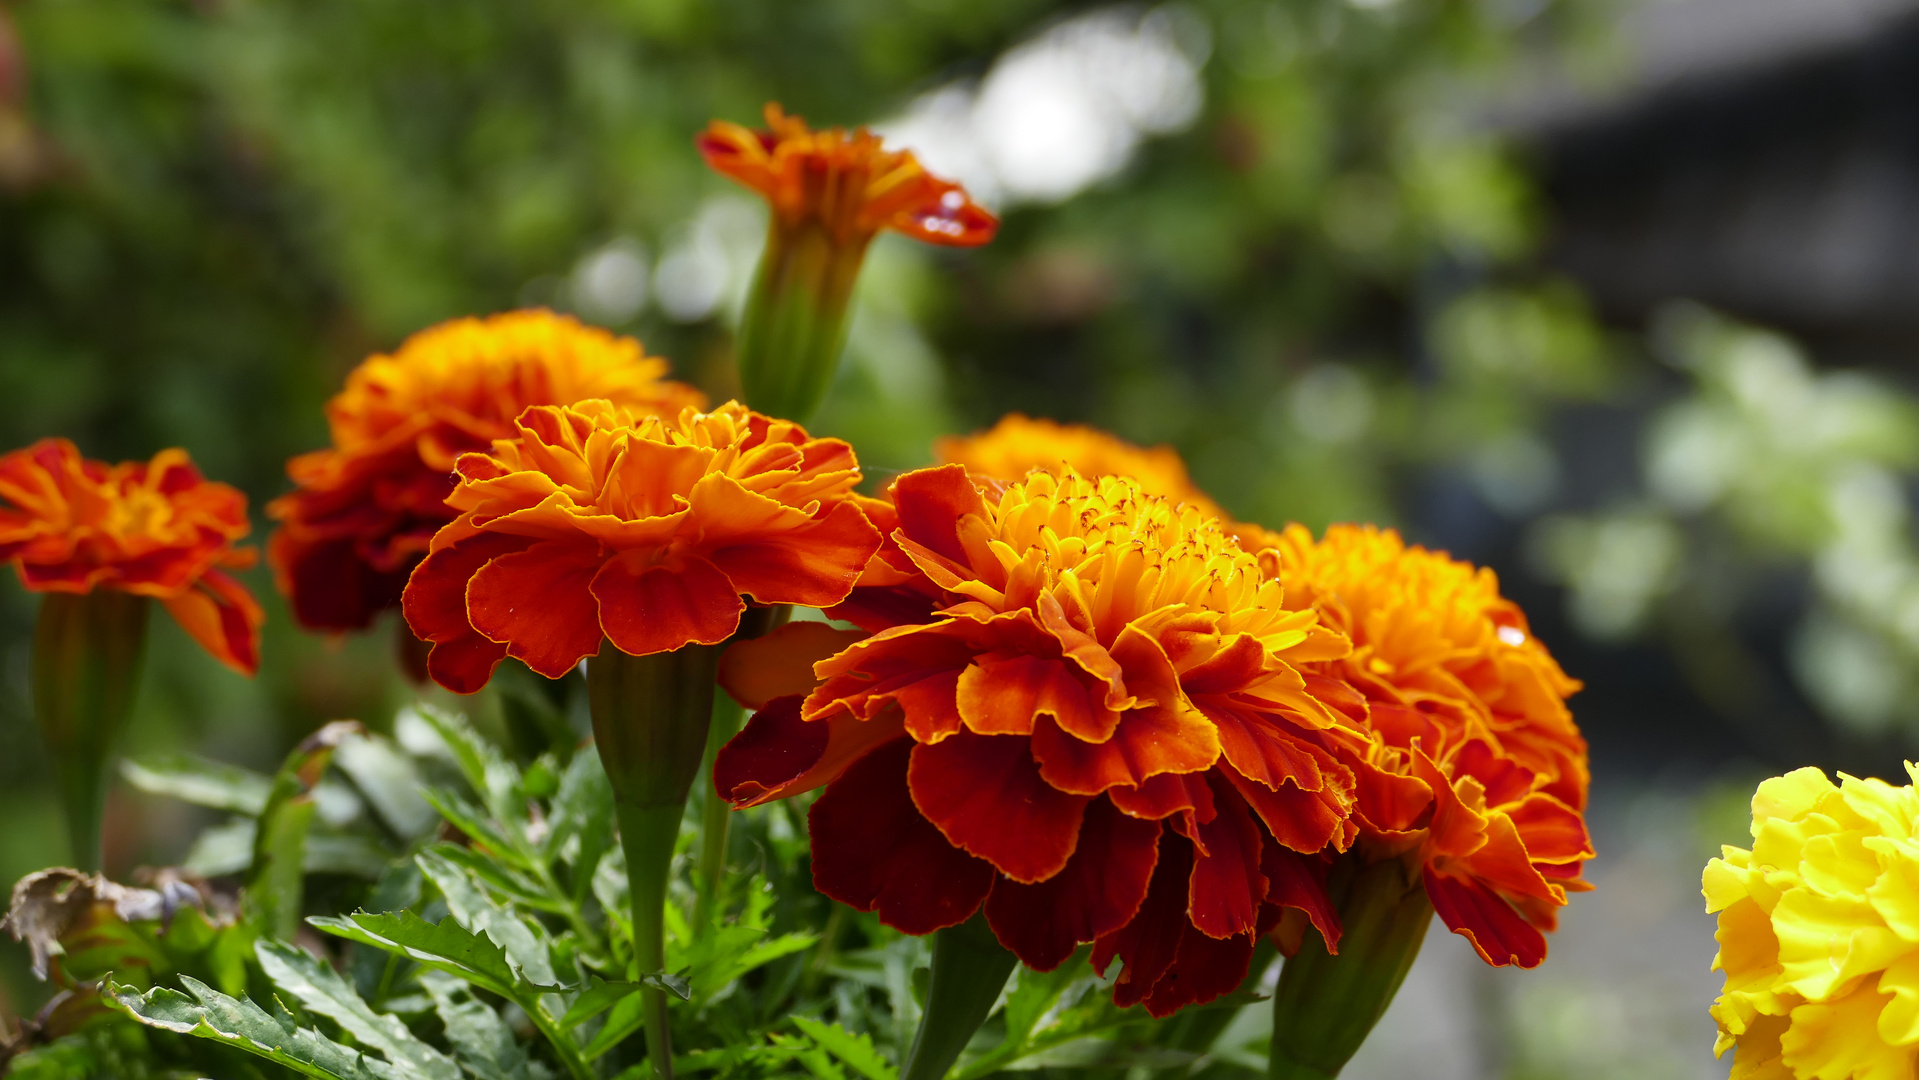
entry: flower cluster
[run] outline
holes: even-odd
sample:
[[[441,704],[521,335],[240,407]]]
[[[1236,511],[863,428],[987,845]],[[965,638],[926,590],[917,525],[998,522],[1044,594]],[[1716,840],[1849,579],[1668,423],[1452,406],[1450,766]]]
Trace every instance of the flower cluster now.
[[[1355,818],[1376,853],[1411,853],[1422,867],[1428,894],[1446,926],[1469,939],[1487,964],[1534,967],[1546,957],[1545,930],[1552,930],[1568,890],[1585,889],[1580,867],[1594,855],[1582,820],[1589,782],[1586,747],[1564,702],[1578,688],[1531,633],[1521,610],[1500,595],[1495,574],[1403,542],[1395,531],[1334,525],[1318,543],[1300,526],[1258,538],[1273,573],[1313,591],[1323,621],[1351,637],[1352,653],[1312,670],[1364,711],[1372,737],[1362,755],[1341,757],[1359,777]]]
[[[798,425],[768,418],[731,402],[707,414],[689,407],[671,419],[636,413],[604,399],[527,408],[489,452],[463,454],[456,465],[458,483],[446,501],[459,515],[433,535],[430,555],[416,567],[404,591],[404,614],[415,633],[433,644],[427,668],[437,682],[460,693],[477,692],[503,658],[512,655],[548,678],[558,678],[600,649],[603,638],[628,655],[645,655],[724,640],[736,630],[747,601],[828,606],[844,599],[881,540],[851,495],[860,474],[850,445],[811,437]]]
[[[697,389],[666,379],[667,362],[646,356],[639,343],[546,311],[534,310],[450,321],[414,335],[392,354],[372,356],[351,373],[344,390],[327,404],[332,446],[294,458],[287,467],[297,490],[269,504],[268,514],[282,523],[269,545],[269,560],[299,622],[312,630],[364,630],[380,612],[397,604],[408,575],[428,550],[432,536],[456,515],[447,505],[456,458],[512,434],[514,421],[526,407],[601,398],[637,413],[674,414],[705,402]]]
[[[1733,1080],[1812,1078],[1891,1080],[1913,1076],[1919,1060],[1919,791],[1843,775],[1837,786],[1818,769],[1808,767],[1761,783],[1752,802],[1751,850],[1729,846],[1705,868],[1702,885],[1708,911],[1718,914],[1720,951],[1713,966],[1725,972],[1725,990],[1711,1010],[1720,1030],[1716,1053],[1736,1048]],[[1919,769],[1907,764],[1908,778],[1919,779]]]
[[[742,807],[826,785],[811,811],[815,882],[823,892],[913,934],[957,924],[981,908],[1002,943],[1034,969],[1054,969],[1087,941],[1097,966],[1123,961],[1114,997],[1161,1015],[1234,989],[1245,975],[1255,941],[1293,907],[1335,938],[1320,854],[1350,845],[1354,779],[1334,748],[1365,741],[1357,721],[1314,694],[1300,666],[1337,659],[1350,647],[1309,609],[1289,604],[1284,588],[1199,511],[1144,492],[1134,479],[1037,472],[1010,486],[978,480],[954,464],[906,474],[890,486],[891,505],[870,508],[891,536],[863,578],[861,599],[835,611],[874,633],[800,671],[807,693],[768,701],[715,766],[719,792]],[[753,650],[836,650],[844,641],[797,626]],[[765,698],[764,684],[740,695]]]
[[[0,457],[0,558],[13,564],[23,584],[32,591],[83,594],[102,587],[157,599],[192,637],[223,663],[249,675],[257,670],[262,611],[246,588],[223,571],[253,565],[255,550],[233,546],[249,532],[245,495],[227,485],[204,480],[182,449],[163,450],[150,461],[112,465],[85,458],[65,439],[47,439]]]

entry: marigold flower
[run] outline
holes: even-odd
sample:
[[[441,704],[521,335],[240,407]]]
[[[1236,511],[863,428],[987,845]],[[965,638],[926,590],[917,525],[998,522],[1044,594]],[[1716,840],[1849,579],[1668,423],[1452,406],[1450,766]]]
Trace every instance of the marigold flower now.
[[[326,405],[333,446],[293,458],[287,468],[298,489],[268,505],[268,514],[282,523],[269,545],[269,560],[300,624],[324,632],[365,629],[381,611],[397,605],[410,571],[426,553],[433,534],[456,515],[444,502],[453,487],[453,465],[461,453],[486,450],[495,439],[512,435],[514,419],[530,405],[563,405],[599,397],[636,412],[676,415],[682,407],[705,405],[704,396],[690,386],[666,379],[667,362],[646,356],[638,342],[542,309],[449,321],[413,335],[393,354],[371,356],[349,375],[345,389]]]
[[[461,514],[433,536],[431,553],[414,571],[404,593],[403,612],[417,636],[434,644],[427,667],[436,681],[460,693],[476,692],[508,654],[549,678],[559,678],[609,640],[620,651],[639,656],[724,641],[738,626],[746,601],[824,606],[844,599],[881,539],[849,494],[860,477],[853,450],[844,441],[812,438],[800,427],[729,403],[707,414],[688,407],[672,420],[637,414],[603,399],[570,406],[531,406],[514,423],[514,437],[496,441],[490,452],[463,454],[455,465],[459,480],[447,502]]]
[[[840,128],[811,130],[801,117],[787,115],[778,103],[769,103],[763,110],[768,129],[757,131],[729,121],[714,120],[696,142],[709,167],[765,196],[777,217],[788,223],[819,221],[840,244],[862,244],[887,227],[924,242],[952,246],[977,246],[990,241],[998,227],[997,217],[973,202],[959,184],[931,176],[910,151],[884,149],[881,138],[861,127],[849,132]]]
[[[1006,482],[1018,481],[1034,468],[1056,473],[1067,467],[1084,477],[1127,476],[1137,481],[1142,491],[1196,507],[1204,517],[1228,518],[1224,511],[1193,483],[1178,452],[1169,446],[1140,447],[1094,427],[1009,413],[990,429],[970,436],[947,436],[934,441],[934,455],[939,462],[963,464],[969,471]]]
[[[1919,796],[1914,787],[1846,776],[1836,786],[1819,769],[1807,767],[1760,783],[1752,803],[1751,850],[1728,846],[1704,870],[1702,884],[1708,912],[1718,914],[1720,949],[1713,966],[1726,972],[1724,991],[1711,1010],[1719,1029],[1716,1054],[1736,1047],[1733,1080],[1906,1080],[1919,1068],[1919,831]],[[1909,781],[1919,775],[1908,762]]]
[[[229,485],[205,480],[182,449],[161,450],[151,461],[112,465],[84,458],[70,440],[50,438],[0,457],[0,558],[11,562],[28,590],[85,595],[100,587],[158,599],[182,627],[218,660],[250,676],[257,670],[261,609],[243,585],[223,571],[253,565],[255,550],[233,546],[249,532],[245,495]]]
[[[768,130],[758,131],[717,119],[697,140],[701,154],[713,169],[765,196],[772,208],[768,238],[740,326],[737,360],[747,402],[757,409],[803,421],[819,403],[833,377],[845,341],[850,305],[866,250],[877,233],[888,228],[929,243],[965,247],[983,245],[995,235],[999,221],[972,201],[958,184],[928,175],[911,152],[884,150],[881,139],[863,128],[810,130],[800,118],[787,116],[777,103],[765,109]]]
[[[1349,845],[1353,777],[1331,750],[1336,737],[1363,739],[1353,720],[1321,704],[1296,665],[1339,658],[1348,648],[1196,509],[1146,494],[1135,479],[1038,472],[1004,488],[950,464],[906,474],[891,485],[892,504],[869,508],[892,536],[864,577],[871,589],[917,578],[934,596],[921,621],[903,621],[847,646],[845,634],[796,624],[746,648],[756,655],[728,669],[761,672],[759,681],[727,681],[747,704],[764,706],[715,764],[718,791],[740,807],[827,786],[810,813],[815,882],[822,892],[916,935],[962,923],[982,907],[997,939],[1032,968],[1050,970],[1091,940],[1096,967],[1123,959],[1114,999],[1163,1015],[1238,987],[1257,939],[1289,908],[1303,909],[1335,941],[1319,852]],[[770,658],[789,646],[817,659],[810,693],[772,699]]]
[[[1313,670],[1349,688],[1340,705],[1366,716],[1374,737],[1362,750],[1342,743],[1340,756],[1359,776],[1355,818],[1372,849],[1382,854],[1417,853],[1432,904],[1448,927],[1469,939],[1487,964],[1535,967],[1547,953],[1543,930],[1551,930],[1568,891],[1590,888],[1579,878],[1583,861],[1593,856],[1583,818],[1589,780],[1586,746],[1564,702],[1578,688],[1531,633],[1520,608],[1501,597],[1494,573],[1403,542],[1396,531],[1334,525],[1319,542],[1298,525],[1260,539],[1270,571],[1318,592],[1321,617],[1351,637],[1352,653]]]

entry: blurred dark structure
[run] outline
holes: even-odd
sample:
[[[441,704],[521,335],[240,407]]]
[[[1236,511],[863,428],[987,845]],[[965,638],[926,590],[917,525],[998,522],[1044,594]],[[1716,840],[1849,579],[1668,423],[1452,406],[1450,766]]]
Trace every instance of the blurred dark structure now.
[[[1904,366],[1919,343],[1919,12],[1889,4],[1870,21],[1853,4],[1810,3],[1777,28],[1766,57],[1713,70],[1714,49],[1692,60],[1704,73],[1678,76],[1615,105],[1548,122],[1536,141],[1541,163],[1540,179],[1556,223],[1546,257],[1586,285],[1606,318],[1639,329],[1656,306],[1675,297],[1690,298],[1795,334],[1826,364]],[[1721,24],[1767,23],[1767,5],[1758,4]],[[1821,34],[1819,27],[1862,20],[1846,33]],[[1717,49],[1738,50],[1740,35],[1728,32]],[[1664,7],[1712,7],[1713,3],[1687,0]]]

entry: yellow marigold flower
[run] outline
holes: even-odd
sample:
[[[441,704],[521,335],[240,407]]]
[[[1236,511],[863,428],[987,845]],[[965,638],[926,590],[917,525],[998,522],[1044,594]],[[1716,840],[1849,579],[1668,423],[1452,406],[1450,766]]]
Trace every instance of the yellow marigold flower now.
[[[1702,885],[1708,913],[1718,913],[1720,951],[1713,966],[1725,972],[1725,990],[1711,1010],[1720,1030],[1715,1053],[1737,1048],[1731,1080],[1910,1080],[1919,1064],[1919,791],[1842,774],[1838,785],[1810,766],[1760,784],[1752,803],[1752,849],[1728,846],[1704,870]],[[1914,765],[1907,763],[1908,778],[1919,777]]]
[[[1125,476],[1135,480],[1142,491],[1197,508],[1203,517],[1229,518],[1219,506],[1193,483],[1179,454],[1170,446],[1141,447],[1096,428],[1010,413],[988,430],[969,436],[947,436],[935,441],[934,452],[938,462],[962,464],[971,472],[1009,483],[1020,480],[1036,467],[1057,475],[1067,468],[1085,477]]]

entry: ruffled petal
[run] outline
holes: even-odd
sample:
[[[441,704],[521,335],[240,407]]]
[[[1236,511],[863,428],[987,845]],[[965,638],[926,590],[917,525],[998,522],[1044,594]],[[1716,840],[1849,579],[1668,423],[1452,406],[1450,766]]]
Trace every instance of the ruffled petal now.
[[[247,588],[221,571],[206,571],[195,586],[162,601],[173,618],[214,657],[240,673],[251,676],[257,672],[259,664],[259,634],[265,615]]]
[[[917,811],[906,782],[911,740],[900,738],[868,753],[835,780],[809,811],[814,884],[822,893],[862,911],[875,911],[883,923],[910,934],[925,934],[966,921],[985,901],[994,881],[993,866],[953,846]]]
[[[1028,885],[1004,879],[996,883],[986,905],[987,917],[998,939],[1032,969],[1052,971],[1072,955],[1077,946],[1118,930],[1133,919],[1144,901],[1158,855],[1159,824],[1122,815],[1105,799],[1089,804],[1075,852],[1063,870],[1046,881]]]
[[[607,562],[590,581],[590,593],[597,602],[595,630],[603,628],[607,639],[622,651],[637,656],[673,651],[692,643],[711,645],[723,642],[737,630],[745,605],[727,576],[703,559],[687,558],[676,566],[663,564],[648,565],[624,555]]]
[[[474,573],[466,589],[468,616],[474,631],[507,647],[505,651],[548,679],[560,679],[587,657],[598,654],[603,636],[590,586],[604,561],[595,545],[564,541],[541,541],[522,551],[497,556]]]
[[[433,552],[413,570],[402,598],[403,613],[416,638],[433,644],[428,660],[428,671],[437,683],[456,693],[471,694],[483,687],[500,661],[506,656],[506,647],[481,635],[469,623],[466,606],[467,587],[472,577],[495,557],[524,550],[531,542],[525,538],[482,532],[462,542]]]
[[[1440,918],[1453,932],[1467,938],[1484,961],[1495,966],[1516,965],[1523,968],[1537,967],[1546,957],[1546,943],[1543,934],[1527,922],[1500,896],[1479,883],[1436,873],[1428,866],[1423,872],[1426,889]]]
[[[715,760],[714,781],[718,794],[740,809],[805,792],[832,781],[845,769],[876,746],[899,738],[904,730],[898,712],[889,712],[869,722],[841,712],[823,720],[805,721],[800,716],[801,699],[796,695],[775,699],[751,717],[743,730],[721,748]]]
[[[867,636],[864,632],[841,630],[822,622],[808,620],[785,623],[762,637],[736,641],[728,646],[719,663],[718,682],[737,702],[749,709],[759,709],[774,698],[790,695],[806,695],[818,685],[813,664],[831,657]]]
[[[964,730],[939,743],[914,747],[908,777],[914,803],[950,842],[988,861],[1008,877],[1023,883],[1041,882],[1060,872],[1073,854],[1088,798],[1055,790],[1042,780],[1026,739],[1004,736],[980,736]]]
[[[840,502],[821,519],[767,539],[708,550],[706,557],[733,582],[734,589],[762,603],[786,603],[825,608],[839,603],[849,596],[866,562],[879,548],[880,535],[851,502]]]

